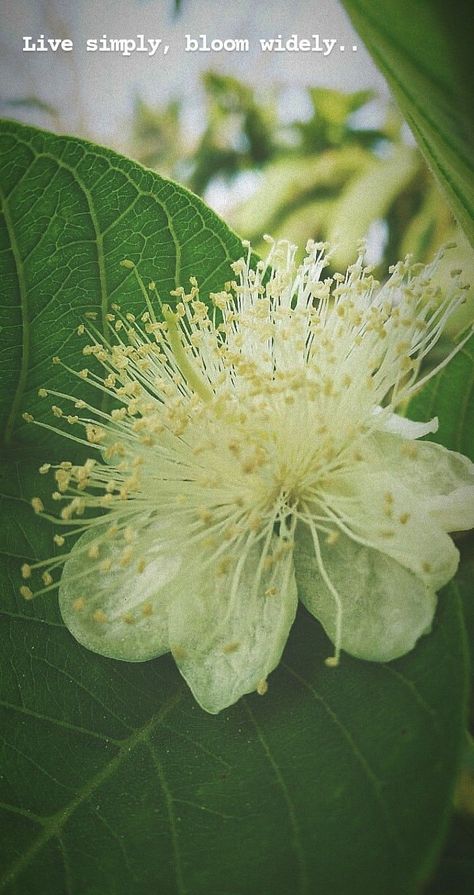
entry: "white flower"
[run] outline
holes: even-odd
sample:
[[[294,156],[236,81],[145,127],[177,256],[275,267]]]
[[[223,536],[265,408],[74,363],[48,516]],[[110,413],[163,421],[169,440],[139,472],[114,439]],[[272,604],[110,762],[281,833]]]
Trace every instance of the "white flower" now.
[[[126,661],[143,661],[170,651],[200,705],[215,714],[249,691],[265,692],[267,676],[278,664],[296,612],[298,595],[326,630],[336,649],[326,663],[337,665],[341,649],[366,660],[387,661],[406,653],[431,626],[438,590],[455,574],[459,554],[447,532],[474,525],[474,467],[465,457],[418,438],[436,430],[437,422],[413,423],[394,413],[436,370],[417,381],[419,366],[440,335],[446,319],[462,300],[462,288],[453,280],[453,294],[441,299],[430,283],[437,261],[427,268],[398,263],[385,286],[375,282],[361,255],[344,277],[320,278],[327,263],[323,245],[309,243],[303,264],[296,269],[292,245],[272,242],[268,258],[252,269],[250,255],[232,266],[237,279],[211,298],[212,311],[199,298],[195,279],[189,294],[176,290],[174,310],[163,305],[161,323],[154,314],[158,299],[152,283],[147,291],[132,263],[124,261],[146,296],[148,308],[139,320],[113,307],[110,344],[89,323],[79,328],[90,339],[83,352],[96,360],[77,375],[98,390],[97,406],[50,390],[39,393],[74,405],[71,411],[54,404],[53,413],[74,428],[69,436],[95,450],[96,457],[79,466],[64,462],[55,467],[55,500],[65,502],[59,520],[67,534],[55,535],[60,546],[69,533],[82,533],[69,554],[22,568],[26,579],[38,568],[44,569],[41,593],[55,586],[51,572],[66,559],[58,593],[66,627],[88,649]],[[110,397],[110,410],[103,409],[103,393]],[[23,596],[33,596],[30,586],[22,585]],[[42,513],[42,502],[34,498],[35,510]]]

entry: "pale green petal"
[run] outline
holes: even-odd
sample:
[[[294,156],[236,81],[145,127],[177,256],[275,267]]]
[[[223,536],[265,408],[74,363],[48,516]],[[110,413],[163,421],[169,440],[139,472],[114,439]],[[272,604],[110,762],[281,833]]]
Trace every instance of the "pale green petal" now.
[[[419,498],[424,510],[435,518],[438,524],[446,531],[468,530],[474,526],[474,464],[465,456],[442,446],[428,441],[408,445],[395,436],[380,433],[373,437],[369,446],[371,468],[388,472],[399,480],[401,484]]]
[[[209,713],[216,713],[237,701],[242,695],[261,688],[269,674],[278,664],[296,613],[297,597],[291,553],[286,550],[283,558],[274,562],[270,570],[265,570],[259,575],[262,556],[261,545],[254,545],[247,554],[233,560],[230,568],[224,573],[219,574],[219,560],[206,567],[194,560],[185,566],[179,580],[179,591],[170,606],[170,643],[175,660],[199,704]],[[274,537],[272,551],[278,549],[279,539]]]
[[[346,532],[362,543],[390,556],[421,579],[434,590],[438,590],[452,578],[458,566],[459,554],[450,537],[429,513],[425,502],[396,478],[384,472],[364,472],[355,467],[349,472],[332,476],[326,491],[327,504],[340,521]]]
[[[411,440],[420,438],[425,435],[437,432],[439,426],[439,422],[437,416],[426,422],[419,422],[411,420],[394,413],[390,413],[385,418],[382,425],[382,431],[399,436],[407,440]],[[378,413],[382,412],[382,407],[376,407],[374,412]]]
[[[168,628],[168,588],[180,568],[180,561],[171,555],[148,546],[148,563],[143,571],[138,571],[136,560],[123,567],[120,563],[126,544],[122,537],[101,544],[99,560],[90,559],[87,549],[96,542],[97,533],[87,532],[78,540],[65,564],[59,588],[59,600],[62,617],[69,630],[80,643],[89,649],[102,655],[127,661],[144,661],[169,651]],[[100,571],[100,564],[109,560],[113,563],[110,571]]]
[[[474,528],[474,486],[465,486],[467,487],[457,489],[446,495],[440,495],[427,499],[427,507],[431,516],[438,522],[445,531],[467,531]]]
[[[342,612],[341,641],[340,646],[348,653],[359,658],[376,661],[388,661],[403,655],[411,650],[420,636],[429,631],[436,606],[436,594],[415,575],[386,554],[360,545],[342,534],[335,544],[328,545],[321,536],[320,543],[324,568],[339,596]],[[308,527],[301,523],[296,534],[294,560],[299,595],[310,612],[320,621],[331,640],[336,641],[336,606],[334,597],[321,576],[316,557],[312,535]]]

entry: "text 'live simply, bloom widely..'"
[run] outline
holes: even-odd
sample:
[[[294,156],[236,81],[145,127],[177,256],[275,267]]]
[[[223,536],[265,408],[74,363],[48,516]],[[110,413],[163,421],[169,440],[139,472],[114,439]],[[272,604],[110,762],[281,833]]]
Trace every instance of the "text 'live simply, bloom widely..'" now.
[[[183,43],[174,48],[186,52],[223,53],[248,53],[255,45],[261,52],[290,53],[317,53],[327,58],[334,50],[355,52],[358,46],[353,44],[348,45],[334,37],[324,37],[318,33],[308,36],[299,36],[296,32],[288,36],[279,35],[262,37],[252,42],[246,36],[241,38],[217,36],[210,36],[205,33],[194,35],[187,33],[183,36]],[[150,57],[157,55],[167,55],[171,46],[165,37],[148,37],[143,34],[138,34],[133,37],[114,37],[104,34],[97,37],[88,37],[81,46],[87,52],[116,53],[125,57],[135,54],[145,54]],[[75,48],[75,42],[70,38],[62,38],[40,34],[35,37],[28,35],[23,35],[23,52],[72,52]]]

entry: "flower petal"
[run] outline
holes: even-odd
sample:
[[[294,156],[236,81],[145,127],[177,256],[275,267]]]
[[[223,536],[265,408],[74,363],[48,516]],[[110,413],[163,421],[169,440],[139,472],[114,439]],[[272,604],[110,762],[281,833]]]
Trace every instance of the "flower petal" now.
[[[85,647],[104,656],[127,661],[144,661],[169,651],[168,630],[168,592],[170,583],[179,570],[180,560],[156,549],[148,557],[148,561],[143,571],[138,571],[136,561],[123,566],[125,541],[118,537],[101,543],[99,558],[95,560],[88,556],[88,549],[98,541],[97,534],[86,532],[76,543],[65,565],[59,588],[59,600],[62,617],[70,632]],[[108,572],[103,568],[109,561],[112,567]]]
[[[180,575],[179,585],[180,591],[170,608],[170,644],[176,663],[201,707],[213,714],[232,704],[244,694],[264,687],[267,676],[278,664],[296,613],[297,596],[291,551],[285,550],[283,558],[274,560],[270,570],[266,569],[261,547],[257,544],[234,560],[227,572],[219,574],[218,560],[211,566],[189,562]],[[275,537],[272,544],[273,557],[281,546],[281,540]]]
[[[426,585],[437,590],[449,581],[455,573],[459,562],[459,554],[451,539],[429,513],[424,501],[393,476],[385,472],[360,472],[355,468],[349,472],[332,476],[326,492],[327,505],[339,521],[339,527],[359,542],[387,554],[424,581]]]
[[[437,432],[439,425],[438,417],[434,417],[430,420],[426,422],[419,422],[411,420],[394,413],[390,413],[384,420],[382,427],[382,431],[410,440],[421,438],[424,435]],[[383,408],[379,407],[374,407],[374,414],[382,413]]]
[[[474,526],[474,464],[465,456],[442,446],[428,441],[408,445],[395,436],[380,433],[372,438],[373,455],[370,460],[373,467],[388,471],[400,481],[409,490],[423,500],[424,509],[438,522],[445,531],[455,531],[468,530]]]
[[[345,535],[341,535],[336,543],[329,545],[321,538],[321,556],[325,571],[339,595],[342,613],[340,648],[359,658],[376,661],[389,661],[410,651],[420,636],[430,629],[436,605],[436,594],[422,580],[390,557],[376,550],[362,546]],[[296,533],[295,552],[295,569],[299,595],[310,612],[320,621],[331,640],[336,641],[336,609],[334,596],[323,579],[317,563],[312,536],[307,526],[301,524]]]

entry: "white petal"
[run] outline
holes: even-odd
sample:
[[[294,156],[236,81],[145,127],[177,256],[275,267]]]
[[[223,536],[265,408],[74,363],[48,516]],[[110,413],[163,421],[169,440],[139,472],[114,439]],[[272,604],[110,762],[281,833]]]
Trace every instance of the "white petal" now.
[[[446,495],[440,495],[427,499],[427,508],[430,514],[445,531],[467,531],[474,528],[474,486],[465,486],[467,487],[457,489]]]
[[[321,537],[321,551],[324,568],[340,598],[342,610],[341,647],[352,656],[375,661],[389,661],[410,651],[420,636],[430,629],[436,605],[436,594],[416,576],[390,557],[378,551],[362,546],[342,534],[336,543],[328,546]],[[335,643],[336,629],[336,610],[334,597],[321,576],[316,558],[312,536],[307,526],[301,524],[297,531],[295,547],[295,568],[299,595],[310,612],[320,621],[331,640]]]
[[[148,563],[142,572],[138,572],[136,560],[123,567],[120,563],[126,543],[118,537],[101,545],[99,559],[94,561],[87,554],[87,549],[97,540],[97,533],[87,532],[76,543],[65,565],[59,588],[59,600],[62,617],[69,630],[80,643],[89,649],[102,655],[127,661],[144,661],[169,651],[168,630],[168,599],[169,585],[178,572],[180,560],[162,550],[148,548]],[[111,571],[100,571],[100,564],[109,559],[112,563]]]
[[[428,441],[419,442],[415,445],[406,445],[400,438],[386,434],[377,434],[372,440],[372,452],[371,463],[372,467],[388,471],[423,502],[424,510],[430,514],[445,531],[468,530],[474,526],[474,464],[462,454],[449,450],[442,446]]]
[[[374,548],[392,557],[423,580],[430,587],[437,590],[449,581],[455,573],[459,562],[459,554],[451,539],[428,512],[424,502],[396,478],[384,472],[358,472],[357,467],[349,473],[333,476],[327,490],[327,502],[350,534],[361,543]]]
[[[381,427],[382,431],[410,440],[418,439],[425,435],[437,432],[439,426],[439,422],[437,416],[426,422],[419,422],[411,420],[394,413],[390,413],[384,420]],[[375,407],[373,413],[378,414],[383,412],[383,408]]]
[[[190,561],[180,576],[179,584],[180,592],[170,605],[170,643],[175,660],[199,704],[209,713],[216,713],[238,700],[242,695],[256,690],[278,664],[296,613],[297,599],[292,557],[289,551],[268,570],[263,568],[261,545],[254,545],[247,553],[234,559],[229,570],[219,575],[218,560],[212,566]],[[275,551],[281,542],[275,537],[271,548]]]

